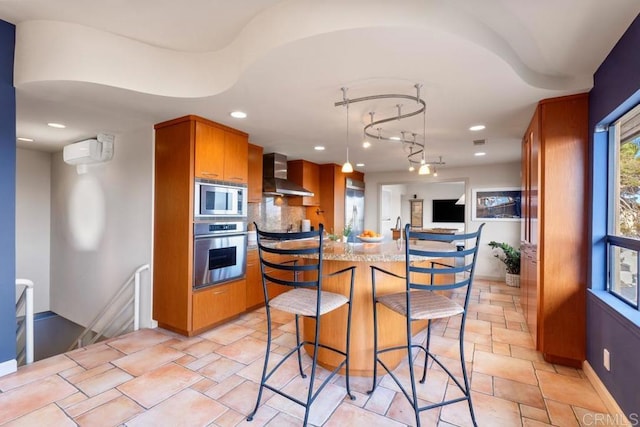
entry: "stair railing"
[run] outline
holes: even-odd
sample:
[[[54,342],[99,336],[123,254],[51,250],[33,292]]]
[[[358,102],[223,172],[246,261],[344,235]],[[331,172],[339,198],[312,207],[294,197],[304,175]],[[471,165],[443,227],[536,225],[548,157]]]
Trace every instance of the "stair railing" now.
[[[108,332],[112,336],[117,336],[123,333],[129,328],[133,326],[134,331],[139,330],[140,318],[140,281],[141,273],[145,270],[149,270],[149,264],[145,264],[137,268],[135,271],[126,281],[101,311],[70,346],[67,351],[97,342],[102,337]],[[132,283],[135,285],[131,296],[123,304],[119,302],[125,291],[129,290]],[[122,318],[123,313],[133,304],[133,313],[131,316]],[[94,331],[94,328],[101,322],[99,329]],[[91,335],[87,342],[82,341],[89,335]],[[119,324],[115,325],[118,320]]]
[[[24,361],[27,364],[33,363],[34,359],[34,309],[33,292],[34,284],[31,280],[25,279],[16,279],[15,283],[16,287],[16,293],[20,295],[16,303],[16,315],[17,327],[16,331],[17,353],[17,362],[20,366]],[[24,311],[24,314],[20,314]]]

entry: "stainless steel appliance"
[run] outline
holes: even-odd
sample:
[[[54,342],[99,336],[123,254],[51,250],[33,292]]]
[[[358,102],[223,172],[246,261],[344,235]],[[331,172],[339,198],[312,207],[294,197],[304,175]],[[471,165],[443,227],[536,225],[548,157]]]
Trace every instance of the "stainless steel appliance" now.
[[[365,187],[364,182],[347,178],[346,181],[345,217],[345,225],[350,224],[352,225],[352,231],[348,241],[355,241],[357,235],[361,234],[364,230],[364,191]]]
[[[270,153],[263,156],[263,192],[265,195],[288,196],[307,196],[312,197],[314,193],[287,179],[288,169],[287,156],[277,153]]]
[[[194,243],[193,288],[200,288],[242,278],[246,275],[246,259],[247,237],[246,225],[244,221],[206,222],[194,224]]]
[[[195,219],[204,218],[229,217],[247,217],[247,187],[240,185],[231,185],[202,180],[195,181],[194,204],[194,215]]]

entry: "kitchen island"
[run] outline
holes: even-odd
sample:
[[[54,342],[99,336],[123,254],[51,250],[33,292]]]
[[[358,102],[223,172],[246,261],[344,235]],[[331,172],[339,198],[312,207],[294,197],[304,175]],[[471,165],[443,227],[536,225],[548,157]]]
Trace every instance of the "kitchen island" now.
[[[405,276],[405,252],[404,241],[396,240],[377,243],[347,243],[327,241],[323,248],[323,271],[325,275],[352,265],[356,265],[351,330],[350,357],[350,374],[356,376],[373,376],[373,318],[371,272],[371,265]],[[384,308],[378,308],[378,338],[381,346],[401,344],[406,336],[406,322],[405,318]],[[338,348],[344,348],[346,328],[347,306],[322,316],[320,342]],[[405,281],[379,274],[376,281],[378,295],[401,291],[406,287]],[[323,279],[323,290],[342,294],[348,296],[349,292],[348,276],[341,275]],[[331,352],[321,349],[317,359],[321,366],[333,370],[341,362],[341,357]],[[428,241],[419,241],[417,245],[426,248],[443,251],[456,251],[455,246],[448,243]],[[406,356],[406,352],[399,351],[387,353],[381,357],[391,367],[395,367]],[[303,318],[303,335],[305,340],[312,341],[315,328],[315,320],[311,318]],[[418,332],[426,327],[426,321],[413,323],[413,333]],[[283,242],[278,245],[309,245],[313,242],[298,241],[298,242]],[[438,260],[421,258],[413,261],[428,263]],[[307,353],[312,354],[313,346],[305,346]]]

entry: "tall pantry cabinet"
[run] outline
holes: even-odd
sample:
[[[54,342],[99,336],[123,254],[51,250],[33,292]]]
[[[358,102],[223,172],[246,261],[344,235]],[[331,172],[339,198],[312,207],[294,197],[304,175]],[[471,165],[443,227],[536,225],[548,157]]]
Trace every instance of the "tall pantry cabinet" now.
[[[203,178],[228,182],[246,184],[248,179],[248,134],[194,115],[190,115],[155,125],[154,267],[153,316],[161,327],[189,336],[199,333],[222,321],[245,311],[245,280],[243,279],[197,290],[193,290],[193,243],[195,178]]]
[[[585,358],[586,286],[587,279],[586,260],[588,237],[588,218],[589,194],[587,190],[588,131],[588,93],[544,100],[540,102],[523,139],[522,174],[522,213],[521,302],[529,329],[537,348],[548,362],[580,367]]]

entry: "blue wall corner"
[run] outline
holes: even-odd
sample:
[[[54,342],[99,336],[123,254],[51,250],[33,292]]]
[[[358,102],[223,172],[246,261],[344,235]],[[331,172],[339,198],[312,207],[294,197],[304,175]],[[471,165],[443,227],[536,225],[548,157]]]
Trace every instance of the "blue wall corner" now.
[[[15,41],[15,26],[0,20],[0,199],[2,203],[0,207],[0,363],[15,359],[16,355],[15,290],[15,236],[16,140],[16,123],[15,90],[13,86],[13,68]]]
[[[592,223],[591,234],[592,250],[589,258],[590,290],[587,295],[587,360],[603,383],[630,420],[637,419],[640,402],[637,380],[640,376],[640,365],[636,362],[640,349],[640,328],[637,321],[637,313],[625,313],[630,307],[621,307],[619,301],[606,292],[606,247],[604,238],[607,233],[607,195],[608,147],[607,132],[595,133],[596,125],[611,123],[640,101],[640,57],[637,53],[640,45],[640,17],[638,15],[594,75],[594,86],[590,94],[589,128],[591,135],[592,196],[591,215]],[[607,371],[603,365],[603,348],[608,348],[611,355],[611,370]]]

